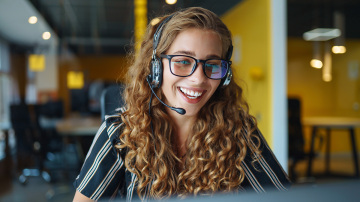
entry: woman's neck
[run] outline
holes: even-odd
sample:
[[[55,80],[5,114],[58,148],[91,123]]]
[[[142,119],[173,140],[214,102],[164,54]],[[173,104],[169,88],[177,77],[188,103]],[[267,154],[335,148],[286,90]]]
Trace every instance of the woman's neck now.
[[[187,140],[195,122],[197,118],[198,117],[192,116],[181,115],[173,111],[168,111],[169,114],[175,125],[175,129],[173,138],[174,146],[176,146],[177,154],[178,152],[178,157],[182,157],[186,153],[187,149]]]

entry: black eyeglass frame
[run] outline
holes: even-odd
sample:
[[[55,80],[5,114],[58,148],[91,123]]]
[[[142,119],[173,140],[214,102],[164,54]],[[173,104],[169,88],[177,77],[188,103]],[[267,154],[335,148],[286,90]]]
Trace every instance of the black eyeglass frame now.
[[[214,80],[220,80],[225,78],[229,70],[230,66],[232,63],[232,62],[227,60],[221,59],[207,59],[205,60],[197,59],[191,56],[185,55],[172,55],[160,54],[160,57],[163,58],[167,58],[169,62],[170,72],[174,75],[180,77],[187,77],[192,75],[195,71],[198,66],[197,64],[200,63],[204,64],[202,66],[202,67],[204,74],[207,78]],[[186,76],[182,76],[174,74],[171,69],[171,59],[177,56],[181,56],[190,58],[194,59],[195,63],[190,74]],[[226,71],[223,77],[219,78],[210,78],[205,72],[205,63],[210,60],[218,60],[225,61],[227,64]]]

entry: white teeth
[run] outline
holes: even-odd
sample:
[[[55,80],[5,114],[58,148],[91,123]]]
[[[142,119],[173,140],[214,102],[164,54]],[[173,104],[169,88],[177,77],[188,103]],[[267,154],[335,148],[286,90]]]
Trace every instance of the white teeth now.
[[[180,89],[183,93],[187,95],[187,97],[191,99],[195,99],[203,94],[201,93],[203,92],[197,92],[197,91],[195,92],[191,90],[190,90],[180,87]]]

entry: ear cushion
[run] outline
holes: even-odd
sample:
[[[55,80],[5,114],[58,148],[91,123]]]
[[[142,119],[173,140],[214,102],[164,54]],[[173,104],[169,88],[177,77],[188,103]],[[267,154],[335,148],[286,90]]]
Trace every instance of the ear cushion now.
[[[229,68],[225,78],[221,80],[221,84],[220,85],[221,87],[225,87],[225,86],[229,85],[230,82],[232,77],[232,72],[231,68]]]
[[[223,87],[228,86],[230,82],[232,77],[232,71],[230,66],[229,64],[229,68],[228,70],[225,78],[221,80],[220,86]],[[233,49],[233,47],[231,43],[229,47],[229,48],[226,54],[226,60],[230,61],[232,55]]]
[[[162,80],[163,71],[162,70],[162,61],[157,58],[156,58],[151,61],[151,81],[150,81],[153,88],[159,88],[161,86]]]

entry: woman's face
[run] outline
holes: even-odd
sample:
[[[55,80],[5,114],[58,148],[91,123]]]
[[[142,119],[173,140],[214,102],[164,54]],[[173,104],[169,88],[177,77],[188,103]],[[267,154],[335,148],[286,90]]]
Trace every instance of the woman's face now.
[[[162,59],[163,65],[163,82],[161,87],[166,99],[165,102],[169,105],[174,107],[183,108],[186,110],[185,116],[196,116],[199,111],[207,102],[220,84],[220,80],[213,80],[206,77],[203,71],[203,63],[198,63],[196,69],[193,74],[187,77],[179,77],[174,75],[170,72],[169,61],[166,57]],[[190,28],[179,33],[166,53],[168,55],[185,55],[194,57],[194,58],[203,60],[210,59],[220,59],[222,55],[222,43],[218,34],[214,31],[195,28]],[[167,108],[168,113],[177,113],[173,111]]]

